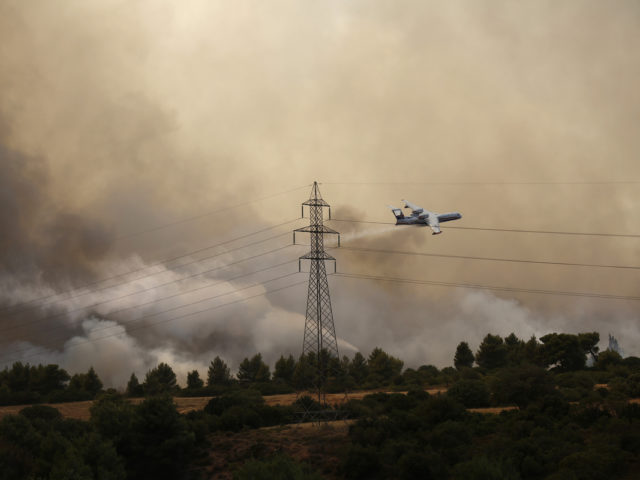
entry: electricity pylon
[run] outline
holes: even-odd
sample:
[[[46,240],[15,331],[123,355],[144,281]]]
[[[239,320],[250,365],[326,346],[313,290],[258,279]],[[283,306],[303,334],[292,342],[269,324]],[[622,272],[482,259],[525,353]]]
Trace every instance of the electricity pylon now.
[[[338,247],[340,243],[339,233],[323,224],[323,208],[329,208],[329,220],[331,216],[330,205],[322,199],[317,182],[314,182],[310,198],[302,204],[302,214],[304,218],[304,207],[309,206],[310,225],[299,229],[294,230],[294,244],[296,232],[305,232],[310,233],[311,251],[299,258],[299,269],[303,260],[311,260],[310,268],[305,325],[302,350],[303,360],[313,361],[314,365],[309,366],[315,370],[313,376],[313,386],[319,402],[325,409],[326,405],[326,396],[325,387],[331,373],[330,365],[332,358],[339,362],[339,356],[326,269],[326,260],[333,261],[335,270],[335,258],[324,251],[324,234],[338,234]]]

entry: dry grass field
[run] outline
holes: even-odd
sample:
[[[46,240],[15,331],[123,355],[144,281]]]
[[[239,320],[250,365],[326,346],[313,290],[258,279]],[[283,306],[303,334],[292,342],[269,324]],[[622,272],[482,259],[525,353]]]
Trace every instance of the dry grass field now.
[[[81,401],[79,402],[73,402],[53,404],[46,404],[59,410],[64,417],[85,420],[90,419],[90,408],[93,402],[91,401]],[[187,413],[190,411],[203,409],[212,397],[174,397],[174,400],[180,413]],[[264,397],[266,405],[288,405],[294,403],[298,395],[294,394],[273,395]],[[4,406],[0,407],[0,418],[6,415],[12,414],[16,414],[22,409],[30,405],[17,405],[15,406]],[[344,393],[340,394],[327,394],[327,401],[333,404],[340,403],[346,400]],[[353,392],[348,394],[348,399],[360,399],[369,394],[378,392],[380,390],[365,391]],[[434,394],[446,391],[446,387],[434,387],[426,389],[429,393]],[[139,398],[135,398],[130,400],[133,403],[140,403],[143,399]],[[398,393],[407,393],[405,392],[395,392]]]

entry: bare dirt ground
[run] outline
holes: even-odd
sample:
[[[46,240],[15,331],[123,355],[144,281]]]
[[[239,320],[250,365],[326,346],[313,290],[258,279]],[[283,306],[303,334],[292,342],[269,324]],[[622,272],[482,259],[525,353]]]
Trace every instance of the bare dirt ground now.
[[[472,412],[488,414],[498,414],[504,411],[516,410],[520,407],[514,406],[503,406],[499,407],[490,407],[470,408],[466,409]]]

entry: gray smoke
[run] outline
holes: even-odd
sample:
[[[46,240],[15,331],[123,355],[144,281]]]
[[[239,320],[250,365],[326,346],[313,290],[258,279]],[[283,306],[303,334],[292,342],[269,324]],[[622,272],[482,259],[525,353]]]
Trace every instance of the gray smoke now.
[[[637,79],[640,75],[640,9],[635,1],[509,2],[505,0],[391,3],[377,0],[250,3],[195,1],[188,4],[109,0],[58,3],[3,1],[0,12],[0,345],[7,360],[56,361],[74,373],[93,365],[108,384],[120,386],[133,370],[140,375],[160,361],[169,361],[180,373],[205,367],[218,354],[236,368],[241,359],[260,350],[271,363],[282,353],[299,354],[306,296],[304,285],[179,319],[197,305],[163,314],[159,312],[294,271],[306,247],[294,246],[225,270],[187,279],[204,266],[183,267],[161,261],[298,217],[307,189],[255,201],[318,180],[335,218],[393,222],[386,205],[406,198],[431,210],[463,212],[459,225],[592,232],[639,233],[640,213],[636,184],[494,185],[500,182],[581,182],[640,180]],[[450,365],[458,341],[467,340],[473,348],[487,332],[525,337],[556,331],[615,331],[629,355],[640,352],[637,302],[417,286],[332,277],[330,283],[337,329],[344,352],[382,347],[414,366],[422,364]],[[543,236],[449,229],[436,238],[419,229],[392,229],[386,225],[333,222],[347,246],[568,262],[637,265],[640,251],[636,238]],[[553,290],[635,295],[640,285],[636,270],[531,265],[366,253],[334,249],[339,271],[396,277]],[[159,275],[79,297],[87,283],[150,265]],[[246,251],[235,251],[210,262],[221,266],[287,243],[289,236]],[[303,274],[228,296],[229,301],[306,278]],[[33,302],[34,308],[8,313],[5,307],[62,292],[55,300]],[[289,266],[233,281],[228,278],[288,260]],[[127,297],[173,279],[184,281]],[[197,216],[194,220],[159,229],[154,227]],[[190,293],[186,292],[221,281],[220,285]],[[273,233],[304,225],[301,220]],[[425,184],[459,181],[467,185]]]

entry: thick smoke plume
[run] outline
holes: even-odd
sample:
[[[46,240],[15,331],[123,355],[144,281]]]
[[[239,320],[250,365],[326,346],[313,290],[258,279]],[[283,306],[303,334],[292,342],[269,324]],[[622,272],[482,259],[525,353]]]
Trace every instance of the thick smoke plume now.
[[[55,2],[4,1],[0,6],[0,344],[4,361],[57,362],[74,373],[93,365],[107,384],[121,387],[132,371],[140,375],[160,361],[170,362],[183,375],[193,367],[202,370],[219,354],[233,367],[258,350],[272,363],[283,353],[300,353],[306,294],[303,284],[269,294],[247,298],[306,279],[303,273],[267,282],[297,270],[297,258],[307,247],[287,246],[289,235],[241,250],[235,247],[304,225],[295,221],[312,180],[318,180],[346,246],[477,256],[640,267],[638,238],[523,234],[445,228],[443,235],[343,220],[394,221],[386,206],[405,198],[434,211],[462,211],[460,226],[639,234],[640,205],[633,182],[640,180],[639,89],[640,8],[634,0],[511,3],[507,1],[391,2],[372,0],[309,2],[165,2],[112,0]],[[637,301],[479,291],[335,277],[329,279],[337,331],[344,353],[380,346],[412,365],[449,365],[459,340],[477,344],[487,332],[527,337],[552,331],[613,333],[627,354],[640,354]],[[522,264],[332,250],[340,272],[448,282],[637,296],[639,270]],[[211,250],[230,253],[208,260],[193,251],[291,220],[289,225]],[[110,276],[113,289],[84,288]],[[137,275],[116,277],[131,270],[157,274],[126,283]],[[188,312],[242,299],[230,305],[185,317]],[[178,308],[229,290],[236,294]],[[290,264],[257,274],[252,272],[291,260]],[[195,276],[206,269],[233,263],[231,267]],[[164,261],[182,255],[193,264]],[[235,261],[265,253],[240,265]]]

